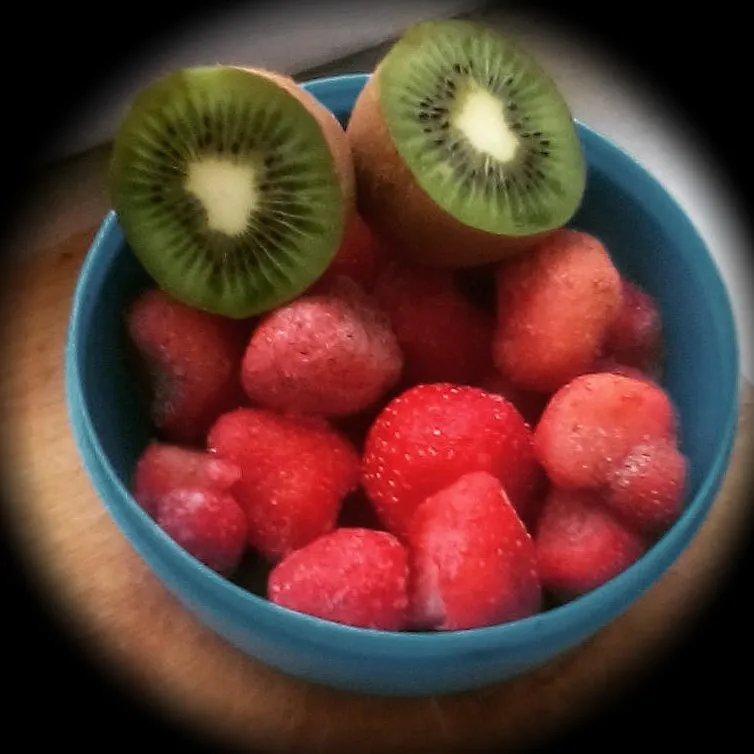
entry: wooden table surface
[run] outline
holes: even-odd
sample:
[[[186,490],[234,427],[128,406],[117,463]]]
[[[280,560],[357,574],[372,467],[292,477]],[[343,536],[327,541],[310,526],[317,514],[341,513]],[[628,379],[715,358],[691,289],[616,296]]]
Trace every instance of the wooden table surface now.
[[[386,752],[420,747],[439,752],[533,740],[535,733],[556,733],[565,722],[621,688],[621,679],[648,665],[673,634],[673,629],[703,607],[737,551],[747,502],[752,435],[752,386],[743,383],[739,432],[732,462],[722,490],[698,536],[660,582],[631,609],[584,645],[530,675],[479,691],[429,699],[386,699],[349,695],[291,679],[244,656],[204,628],[169,595],[120,534],[95,495],[81,465],[68,425],[63,389],[63,347],[71,296],[82,258],[107,206],[102,180],[106,150],[98,150],[49,171],[20,221],[12,243],[19,255],[6,280],[6,366],[2,378],[3,417],[10,442],[5,442],[11,532],[38,580],[39,589],[65,611],[80,639],[163,711],[176,714],[199,731],[211,731],[253,750],[349,751]]]

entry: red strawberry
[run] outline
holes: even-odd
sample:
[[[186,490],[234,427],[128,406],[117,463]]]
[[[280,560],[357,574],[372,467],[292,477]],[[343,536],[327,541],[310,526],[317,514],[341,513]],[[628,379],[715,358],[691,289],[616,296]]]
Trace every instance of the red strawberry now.
[[[340,528],[326,534],[290,555],[275,566],[268,579],[268,598],[275,604],[327,620],[356,627],[397,631],[406,627],[408,603],[407,589],[408,569],[407,554],[402,544],[390,534],[362,528]]]
[[[599,494],[589,491],[567,491],[553,487],[549,492],[538,520],[535,535],[535,542],[538,570],[543,588],[563,602],[589,592],[618,575],[642,556],[647,549],[647,542],[608,509]]]
[[[422,383],[449,382],[460,384],[475,384],[491,368],[491,344],[494,319],[470,303],[457,287],[452,273],[448,270],[432,269],[393,262],[381,274],[373,291],[379,307],[387,314],[404,355],[403,385],[410,386]]]
[[[675,442],[667,439],[662,439],[641,443],[634,447],[610,474],[605,495],[606,503],[632,525],[649,536],[659,535],[675,522],[683,510],[687,471],[687,461]]]
[[[417,509],[410,525],[407,541],[409,546],[411,621],[418,628],[445,630],[467,629],[492,625],[524,618],[537,612],[541,605],[541,591],[532,539],[511,504],[498,479],[486,472],[472,472],[426,499]]]
[[[343,499],[357,487],[359,479],[359,456],[351,444],[323,420],[311,418],[295,418],[256,408],[240,408],[220,416],[208,433],[208,447],[221,458],[226,458],[241,467],[241,478],[231,489],[249,519],[249,544],[270,561],[278,560],[334,528]]]
[[[533,452],[531,431],[523,418],[511,403],[502,397],[473,387],[439,383],[410,388],[387,404],[372,426],[367,436],[362,462],[362,479],[365,490],[386,528],[400,537],[405,537],[411,517],[421,502],[469,472],[487,471],[499,479],[520,516],[525,520],[534,504],[542,473]]]
[[[622,304],[618,313],[608,330],[603,345],[604,353],[620,364],[635,368],[649,374],[657,370],[661,357],[663,338],[663,332],[661,314],[654,298],[632,281],[622,278]]]
[[[534,445],[537,456],[553,484],[567,489],[599,488],[607,482],[611,469],[622,460],[637,443],[655,439],[674,439],[676,430],[676,416],[674,408],[666,392],[654,383],[617,374],[605,372],[583,375],[576,378],[555,393],[545,409],[534,432]]]
[[[340,277],[348,277],[367,291],[372,290],[381,271],[387,262],[387,255],[383,245],[360,215],[354,214],[347,228],[341,245],[333,260],[318,281],[310,288],[310,292],[324,292]]]
[[[497,271],[497,323],[493,341],[493,359],[500,372],[520,387],[537,392],[551,393],[576,376],[589,370],[597,357],[606,335],[621,306],[621,278],[602,242],[588,234],[565,228],[556,232],[527,253],[501,263]]]
[[[242,474],[239,467],[226,459],[217,458],[207,452],[152,440],[147,446],[137,460],[132,481],[133,498],[151,515],[155,515],[159,498],[178,487],[210,489],[220,492],[229,490]]]
[[[242,509],[231,494],[216,490],[186,487],[173,489],[158,499],[155,517],[157,524],[172,538],[188,552],[210,568],[225,576],[230,575],[239,564],[246,548],[247,540],[247,521]]]
[[[244,388],[249,397],[259,405],[278,411],[335,417],[346,416],[369,408],[397,383],[403,366],[403,357],[395,336],[384,316],[353,282],[342,279],[331,294],[305,295],[267,315],[253,333],[243,358],[241,375]]]
[[[187,306],[173,299],[159,289],[150,289],[131,303],[125,314],[128,335],[146,365],[150,376],[152,421],[159,435],[167,441],[191,444],[201,442],[209,426],[220,413],[241,403],[243,396],[239,379],[239,368],[248,326],[246,322],[232,320]]]

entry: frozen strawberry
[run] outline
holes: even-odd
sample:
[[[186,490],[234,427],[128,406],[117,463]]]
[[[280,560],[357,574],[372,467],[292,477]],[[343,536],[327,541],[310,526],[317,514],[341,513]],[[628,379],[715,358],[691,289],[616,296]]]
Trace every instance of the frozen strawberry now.
[[[403,357],[395,336],[384,316],[355,284],[342,278],[333,293],[303,296],[269,314],[254,331],[244,355],[241,375],[244,388],[250,399],[257,404],[273,410],[330,417],[346,416],[366,409],[378,401],[399,379],[403,365]]]
[[[494,319],[469,302],[457,287],[451,272],[447,270],[431,269],[393,262],[381,273],[374,290],[374,296],[381,309],[387,314],[404,355],[403,385],[410,386],[422,383],[449,382],[460,384],[475,384],[492,366],[491,347]]]
[[[486,472],[472,472],[431,496],[418,506],[411,522],[407,539],[409,552],[411,623],[418,628],[444,630],[472,629],[520,619],[538,612],[541,604],[541,591],[533,542],[526,528],[515,511],[497,478]]]
[[[341,245],[333,260],[320,278],[310,290],[312,292],[323,292],[341,276],[350,278],[368,292],[372,290],[381,271],[387,262],[388,256],[383,244],[376,236],[366,222],[358,214],[354,214],[347,228]]]
[[[647,541],[611,512],[597,493],[590,491],[567,491],[553,487],[549,492],[539,518],[534,536],[538,571],[543,588],[560,601],[567,601],[590,591],[612,579],[639,559],[647,550]]]
[[[173,299],[159,289],[150,289],[135,299],[125,313],[128,335],[148,370],[151,393],[151,420],[162,439],[178,443],[194,444],[202,441],[209,426],[219,414],[241,403],[243,396],[238,376],[247,328],[247,322],[232,320],[187,306]]]
[[[622,304],[617,315],[608,330],[603,345],[603,351],[617,363],[638,369],[649,374],[654,373],[658,368],[662,353],[663,333],[661,313],[655,299],[639,286],[628,279],[622,278]]]
[[[511,402],[519,411],[531,427],[535,427],[551,395],[544,393],[536,392],[524,389],[514,384],[497,370],[493,370],[479,383],[480,387],[489,392],[499,394]]]
[[[548,403],[534,431],[534,446],[537,457],[554,485],[569,489],[599,488],[607,482],[611,469],[623,459],[637,443],[659,439],[673,439],[676,435],[676,413],[668,394],[657,384],[614,373],[603,372],[579,376],[556,392]]]
[[[385,527],[399,537],[405,537],[411,517],[421,502],[466,474],[475,471],[487,471],[500,480],[513,505],[525,521],[533,504],[543,475],[534,455],[531,430],[516,408],[505,398],[474,387],[438,383],[410,388],[387,404],[375,421],[368,434],[362,460],[362,479],[364,488]]]
[[[249,544],[270,561],[276,561],[333,529],[344,498],[359,485],[359,456],[351,444],[323,419],[285,416],[263,409],[243,407],[222,415],[208,432],[208,448],[219,457],[230,460],[241,468],[241,479],[230,489],[245,512],[249,523]]]
[[[132,482],[132,489],[135,500],[151,515],[155,515],[158,500],[168,492],[180,487],[211,489],[218,491],[228,491],[241,476],[240,467],[226,459],[222,459],[200,450],[152,440],[137,459]]]
[[[605,497],[607,504],[633,526],[652,538],[662,533],[673,524],[683,511],[687,471],[687,460],[673,440],[662,439],[641,443],[634,447],[610,474]]]
[[[242,509],[231,494],[216,490],[183,487],[174,489],[159,498],[155,516],[157,524],[173,539],[189,553],[210,568],[225,576],[230,575],[239,564],[247,545],[247,521]]]
[[[529,252],[500,264],[497,271],[497,319],[492,348],[494,362],[501,373],[521,388],[544,393],[553,392],[574,377],[589,370],[599,354],[607,332],[621,307],[621,278],[606,249],[598,239],[586,233],[565,228],[556,232]]]
[[[363,528],[339,528],[319,538],[290,555],[275,566],[268,579],[268,598],[275,604],[300,612],[338,623],[363,628],[398,631],[406,627],[408,603],[407,589],[408,569],[407,553],[403,545],[390,534]]]

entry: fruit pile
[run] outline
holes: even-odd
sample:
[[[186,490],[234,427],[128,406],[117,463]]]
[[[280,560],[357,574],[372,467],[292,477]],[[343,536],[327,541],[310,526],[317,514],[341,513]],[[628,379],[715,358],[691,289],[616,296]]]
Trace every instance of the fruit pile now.
[[[250,553],[266,565],[263,594],[282,607],[352,626],[395,631],[469,629],[517,620],[594,590],[636,562],[677,519],[685,503],[687,462],[679,447],[677,414],[662,381],[663,329],[659,306],[647,292],[619,271],[603,241],[570,225],[583,195],[586,173],[572,117],[554,84],[529,56],[489,30],[457,20],[419,24],[406,32],[369,78],[345,126],[294,81],[275,73],[227,66],[183,70],[157,82],[139,94],[116,137],[112,166],[113,201],[130,247],[156,283],[130,303],[123,317],[148,390],[153,437],[136,462],[132,496],[167,534],[204,565],[233,580]]]

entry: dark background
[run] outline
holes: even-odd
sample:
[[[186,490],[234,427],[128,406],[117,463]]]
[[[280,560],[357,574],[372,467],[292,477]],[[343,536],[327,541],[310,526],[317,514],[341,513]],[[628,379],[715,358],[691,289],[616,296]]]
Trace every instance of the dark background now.
[[[9,228],[26,188],[33,186],[37,155],[51,131],[74,116],[96,89],[107,85],[107,78],[139,57],[140,50],[214,12],[211,4],[182,4],[179,10],[164,9],[159,3],[87,6],[59,3],[42,10],[38,6],[16,7],[4,20],[5,44],[0,50],[2,68],[3,188],[0,219],[3,231]],[[747,111],[752,88],[748,24],[730,3],[679,4],[656,2],[606,3],[561,2],[561,20],[593,35],[646,75],[705,140],[747,205],[752,150],[746,141],[751,120]],[[2,639],[5,694],[3,736],[18,735],[26,749],[52,740],[55,746],[72,743],[81,751],[121,744],[128,748],[164,744],[172,751],[222,751],[220,746],[188,739],[181,728],[165,721],[132,698],[73,644],[56,617],[37,601],[4,528],[0,527],[4,558],[2,566]],[[602,751],[620,741],[631,749],[672,743],[677,751],[709,735],[716,747],[750,731],[752,632],[744,611],[748,606],[750,562],[739,561],[702,617],[684,635],[686,640],[669,651],[629,697],[564,735],[557,748],[568,742],[582,751]],[[554,19],[553,3],[533,2],[526,5],[548,21]],[[288,2],[294,14],[298,3]]]

